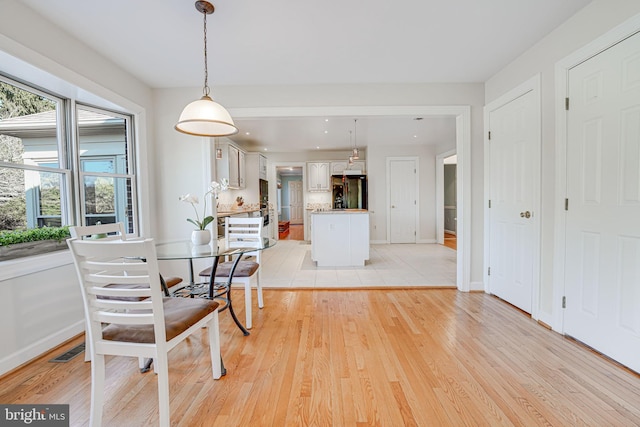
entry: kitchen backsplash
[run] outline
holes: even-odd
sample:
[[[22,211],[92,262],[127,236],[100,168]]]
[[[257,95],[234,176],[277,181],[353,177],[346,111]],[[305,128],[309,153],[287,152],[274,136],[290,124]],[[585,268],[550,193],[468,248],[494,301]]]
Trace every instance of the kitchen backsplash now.
[[[314,210],[331,209],[333,204],[329,203],[307,203],[306,208],[308,210]]]

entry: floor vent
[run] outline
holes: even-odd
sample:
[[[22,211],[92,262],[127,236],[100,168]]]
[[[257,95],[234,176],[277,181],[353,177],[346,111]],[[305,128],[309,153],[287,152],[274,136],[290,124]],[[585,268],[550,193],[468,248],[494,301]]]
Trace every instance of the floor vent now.
[[[85,345],[86,344],[82,343],[61,355],[49,361],[51,363],[64,363],[69,361],[85,350]]]

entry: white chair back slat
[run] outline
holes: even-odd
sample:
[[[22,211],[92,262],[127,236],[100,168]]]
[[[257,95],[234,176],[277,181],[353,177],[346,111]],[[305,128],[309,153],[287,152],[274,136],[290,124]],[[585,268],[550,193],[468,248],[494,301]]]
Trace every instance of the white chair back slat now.
[[[90,239],[122,240],[127,240],[126,231],[122,222],[117,223],[101,224],[89,226],[78,226],[70,227],[70,233],[72,238],[76,238],[81,240]]]
[[[106,311],[98,311],[93,314],[93,320],[98,322],[125,325],[143,325],[154,324],[154,318],[153,313],[144,314],[136,313],[130,313],[126,316],[122,316],[118,313],[114,313]]]
[[[145,264],[139,260],[132,260],[128,259],[124,261],[120,259],[116,261],[87,261],[86,268],[96,272],[104,271],[108,268],[114,268],[116,265],[119,272],[123,269],[123,271],[146,271],[147,268]]]
[[[117,276],[113,274],[90,274],[92,273],[84,275],[87,282],[98,284],[142,284],[149,283],[150,280],[148,276],[134,275],[121,276]]]
[[[263,217],[247,218],[243,218],[227,217],[225,221],[225,242],[227,248],[258,248],[262,246]],[[260,251],[252,251],[244,254],[248,256],[255,256],[259,264],[260,262]]]
[[[90,331],[101,337],[101,323],[109,323],[126,325],[133,324],[155,323],[164,337],[164,318],[161,288],[154,243],[151,239],[132,241],[112,240],[108,241],[92,240],[79,240],[72,238],[69,245],[78,264],[79,278],[84,289],[83,296],[87,301],[85,308],[90,311],[87,317],[91,320]],[[124,284],[147,285],[142,289],[129,289],[108,285]],[[123,257],[148,258],[148,262],[138,261],[134,264],[123,262]],[[149,302],[113,300],[115,298],[150,298]],[[142,308],[153,310],[148,314],[132,313],[131,311]],[[129,270],[135,265],[135,275]],[[100,299],[101,296],[111,300]]]
[[[128,301],[109,299],[96,299],[91,302],[91,305],[97,309],[102,310],[110,311],[123,310],[134,310],[139,312],[145,310],[151,310],[152,308],[151,301],[147,299],[148,300],[128,300]]]

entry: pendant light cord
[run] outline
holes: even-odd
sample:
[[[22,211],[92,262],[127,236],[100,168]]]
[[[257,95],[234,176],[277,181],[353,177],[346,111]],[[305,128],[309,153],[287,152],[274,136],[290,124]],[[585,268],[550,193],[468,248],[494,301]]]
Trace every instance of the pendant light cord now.
[[[352,156],[354,160],[357,159],[359,159],[359,152],[357,146],[357,119],[354,119],[354,134],[355,132],[354,144],[352,150]]]
[[[210,92],[210,89],[208,85],[208,69],[207,62],[208,64],[207,55],[207,12],[203,12],[204,20],[204,72],[205,70],[204,77],[204,83],[203,92],[205,96],[209,96]]]

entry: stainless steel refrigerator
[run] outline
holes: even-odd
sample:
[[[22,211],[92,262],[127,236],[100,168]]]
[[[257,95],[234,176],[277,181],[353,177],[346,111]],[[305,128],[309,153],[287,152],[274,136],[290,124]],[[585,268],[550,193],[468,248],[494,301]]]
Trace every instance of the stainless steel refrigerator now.
[[[332,175],[333,199],[333,209],[367,209],[368,204],[367,189],[367,179],[366,175]]]

